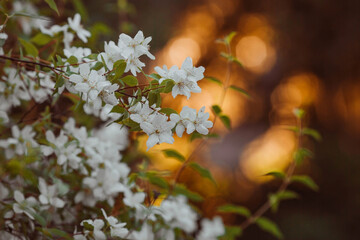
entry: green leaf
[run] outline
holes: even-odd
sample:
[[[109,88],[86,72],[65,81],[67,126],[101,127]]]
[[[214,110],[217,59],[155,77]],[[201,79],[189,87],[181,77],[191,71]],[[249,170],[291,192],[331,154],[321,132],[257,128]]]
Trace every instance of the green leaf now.
[[[209,80],[220,85],[222,85],[222,82],[218,79],[214,77],[206,76],[205,79]]]
[[[74,12],[78,12],[81,16],[84,21],[86,21],[88,18],[88,13],[85,6],[84,5],[82,1],[83,0],[73,0],[70,2],[72,2],[74,6],[76,11]]]
[[[306,128],[302,129],[302,134],[310,136],[316,140],[316,141],[320,142],[322,139],[322,138],[319,132],[314,129],[309,128]]]
[[[174,109],[170,108],[162,108],[159,112],[163,113],[169,116],[172,114],[178,114]]]
[[[129,86],[135,86],[139,83],[138,82],[137,78],[131,75],[126,75],[128,76],[123,77],[121,80],[126,84]]]
[[[313,157],[313,153],[309,150],[304,148],[299,148],[298,150],[294,152],[294,160],[298,166],[299,165],[300,165],[306,157]]]
[[[207,169],[199,165],[198,163],[193,162],[189,164],[190,167],[196,171],[203,177],[208,179],[215,185],[216,185],[216,181],[214,179],[210,171]]]
[[[228,45],[232,42],[230,41],[234,38],[233,37],[238,33],[234,31],[230,33],[224,38],[225,43],[227,43]]]
[[[190,200],[198,202],[203,201],[203,197],[197,193],[195,192],[193,192],[188,189],[183,185],[181,184],[177,184],[174,189],[174,192],[177,196],[178,194],[183,195],[190,199]]]
[[[97,62],[93,68],[92,66],[92,69],[97,71],[104,67],[104,64],[101,62]]]
[[[277,171],[274,171],[267,173],[263,176],[273,176],[280,179],[284,179],[285,178],[285,174],[282,172]]]
[[[40,215],[36,213],[33,213],[31,214],[38,223],[43,227],[47,226],[45,225],[47,224],[45,219]]]
[[[172,91],[173,86],[175,85],[175,81],[171,79],[164,79],[166,80],[162,81],[161,86],[166,86],[163,88],[163,92],[165,93],[168,93]]]
[[[225,235],[219,238],[222,240],[233,240],[237,238],[235,237],[239,237],[242,233],[242,228],[237,226],[225,226]]]
[[[120,113],[124,113],[126,111],[125,108],[120,106],[121,105],[117,105],[115,106],[114,106],[110,112]]]
[[[294,110],[293,108],[293,113],[298,119],[302,119],[304,117],[305,113],[306,112],[302,109],[296,108]]]
[[[153,91],[151,91],[148,96],[149,106],[152,106],[153,104],[157,104],[159,97],[161,100],[161,98],[160,94]]]
[[[37,35],[32,38],[31,39],[30,41],[37,45],[42,46],[50,42],[53,39],[49,36],[41,33],[38,33]]]
[[[248,98],[249,98],[251,97],[248,92],[241,88],[234,85],[231,85],[229,88],[238,92],[239,92],[244,95]]]
[[[208,138],[219,138],[219,135],[215,133],[212,133],[207,135],[203,135],[197,132],[193,132],[195,133],[192,133],[189,140],[191,141],[189,142],[191,142],[197,139]]]
[[[156,80],[158,80],[162,77],[158,74],[154,73],[153,74],[147,75],[147,76]]]
[[[276,212],[279,206],[280,202],[280,201],[285,200],[298,198],[298,194],[292,191],[282,191],[274,194],[270,194],[269,197],[270,202],[271,206],[271,210],[274,212]]]
[[[113,78],[118,78],[122,76],[126,67],[126,62],[123,60],[119,60],[115,62],[113,66],[113,69],[115,69],[115,77]]]
[[[296,176],[292,176],[290,180],[292,181],[290,182],[298,182],[306,186],[315,191],[318,191],[319,187],[318,186],[312,179],[312,178],[306,175],[294,175]]]
[[[61,230],[54,228],[50,228],[46,229],[43,230],[45,230],[49,233],[50,233],[52,237],[61,237],[61,239],[66,239],[70,240],[73,239],[69,234]]]
[[[226,128],[230,130],[231,128],[231,123],[230,118],[226,115],[222,114],[221,116],[220,114],[220,119],[225,126]]]
[[[54,87],[57,88],[62,87],[63,86],[65,82],[64,78],[59,75],[56,75],[56,82]]]
[[[77,64],[78,63],[78,59],[74,56],[70,56],[67,60],[68,63],[73,64]]]
[[[219,115],[222,111],[220,106],[218,105],[214,105],[213,104],[212,109],[215,115]]]
[[[251,213],[246,207],[233,205],[231,204],[225,204],[227,205],[223,205],[219,207],[218,207],[217,211],[220,212],[229,213],[233,213],[241,215],[245,217],[250,217],[251,215]]]
[[[58,14],[58,17],[60,15],[55,2],[54,0],[45,0],[45,1],[50,7],[52,9]]]
[[[33,44],[26,40],[19,38],[19,40],[21,44],[25,49],[26,53],[34,57],[37,57],[38,55],[38,51],[37,49]]]
[[[146,176],[151,184],[158,186],[164,189],[168,189],[168,185],[169,185],[167,181],[165,179],[155,175],[156,174],[150,173],[146,173]]]
[[[167,157],[174,158],[180,161],[180,162],[184,162],[186,159],[182,154],[177,151],[173,149],[166,149],[162,150],[163,152]]]
[[[277,238],[279,239],[283,239],[283,235],[276,224],[272,221],[269,219],[265,217],[260,217],[256,219],[255,223],[263,230],[271,234]]]

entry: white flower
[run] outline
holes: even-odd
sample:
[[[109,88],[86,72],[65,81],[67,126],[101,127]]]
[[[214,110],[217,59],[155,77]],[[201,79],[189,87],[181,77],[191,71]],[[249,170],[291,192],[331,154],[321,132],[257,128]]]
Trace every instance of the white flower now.
[[[111,85],[110,81],[106,81],[105,77],[99,74],[98,73],[97,71],[93,70],[90,71],[90,66],[87,64],[83,64],[79,67],[79,71],[80,75],[76,74],[71,75],[69,81],[75,83],[75,90],[79,91],[79,92],[83,93],[83,100],[89,99],[88,100],[92,101],[96,100],[100,92],[106,87]],[[101,103],[101,102],[100,98],[96,101]]]
[[[203,219],[201,222],[201,226],[202,226],[201,230],[196,238],[198,240],[217,240],[219,236],[221,236],[225,233],[225,229],[221,218],[217,216],[218,217],[214,217],[214,219],[212,221],[208,219]]]
[[[61,131],[59,136],[56,139],[54,134],[52,131],[48,130],[46,133],[46,138],[49,143],[53,144],[53,147],[46,146],[42,145],[41,148],[42,151],[45,156],[49,156],[53,153],[55,153],[58,158],[57,161],[58,164],[63,166],[63,168],[66,168],[68,163],[72,169],[78,169],[81,161],[81,157],[77,156],[81,151],[77,146],[78,145],[74,142],[68,143],[68,137],[63,133],[65,132]]]
[[[143,32],[142,31],[138,31],[138,32],[133,39],[129,36],[125,34],[120,34],[119,39],[118,45],[122,50],[122,54],[126,59],[130,57],[132,55],[136,56],[140,56],[144,54],[146,54],[149,58],[154,60],[156,58],[148,51],[150,47],[148,45],[152,38],[150,37],[144,38]]]
[[[181,69],[185,71],[187,74],[187,79],[191,81],[196,82],[204,78],[204,76],[203,74],[205,70],[205,68],[201,66],[196,68],[196,67],[193,66],[192,59],[189,57],[187,57],[184,61],[181,67]]]
[[[182,196],[178,196],[175,198],[171,198],[164,200],[161,204],[160,209],[161,215],[168,225],[174,228],[178,227],[188,233],[191,233],[195,231],[196,227],[197,216],[195,212],[191,208],[188,204],[186,197]]]
[[[145,197],[146,196],[144,192],[140,192],[134,193],[132,191],[128,190],[126,191],[125,192],[125,198],[123,200],[124,204],[130,207],[139,208],[144,201]]]
[[[145,104],[140,103],[135,107],[132,109],[135,110],[136,108],[136,113],[130,114],[130,119],[140,124],[144,122],[151,122],[154,117],[155,117],[154,110],[151,108],[149,106],[147,102],[145,102]]]
[[[174,138],[172,137],[172,133],[171,129],[175,126],[175,123],[171,121],[167,121],[168,117],[161,114],[156,114],[152,120],[151,123],[147,122],[144,122],[140,123],[140,126],[149,137],[146,143],[147,147],[148,147],[147,150],[152,147],[156,144],[162,143],[164,142],[172,144],[174,142]]]
[[[57,197],[56,197],[58,190],[56,185],[52,185],[48,186],[43,178],[39,178],[39,190],[41,194],[40,193],[39,199],[40,203],[44,205],[51,205],[55,207],[56,208],[63,208],[65,204],[65,202],[61,199]]]
[[[95,240],[106,240],[106,236],[104,232],[100,230],[104,227],[104,221],[100,219],[95,219],[94,221],[92,220],[83,220],[80,224],[82,227],[84,222],[85,222],[93,226],[94,228],[93,233]]]
[[[135,231],[131,234],[131,238],[135,240],[154,240],[154,234],[152,228],[149,224],[145,223],[144,223],[140,231]]]
[[[19,191],[17,189],[14,193],[14,198],[17,203],[15,203],[13,204],[13,208],[14,212],[18,214],[25,213],[30,219],[34,220],[33,214],[35,214],[36,213],[33,207],[38,203],[34,197],[29,197],[25,199],[24,195]]]
[[[81,21],[81,17],[79,13],[75,14],[74,19],[68,18],[68,21],[70,28],[74,30],[79,38],[85,43],[87,43],[87,38],[91,36],[90,32],[84,29],[80,22]]]
[[[35,133],[30,125],[25,126],[20,132],[20,130],[17,125],[16,125],[11,128],[13,137],[6,140],[0,140],[0,147],[6,148],[5,153],[5,154],[8,159],[14,157],[15,153],[19,155],[27,154],[27,148],[30,147],[38,147],[38,143],[34,140]]]
[[[115,92],[119,87],[119,85],[117,84],[114,84],[107,86],[100,92],[100,96],[105,103],[112,105],[116,105],[120,102],[119,101],[115,96]]]
[[[207,135],[209,132],[208,128],[211,128],[213,125],[213,123],[207,119],[210,117],[208,112],[205,113],[205,106],[203,106],[199,111],[195,120],[192,124],[193,124],[196,131],[200,133],[200,134]]]
[[[114,218],[116,217],[110,216],[108,217],[104,209],[101,209],[104,216],[110,226],[110,231],[111,237],[116,237],[125,238],[129,232],[124,226],[127,224],[125,223],[118,223],[118,219]]]
[[[141,68],[145,66],[145,64],[139,60],[139,56],[132,54],[126,60],[126,67],[124,71],[125,72],[131,71],[132,75],[137,76],[137,72],[141,72]]]
[[[112,70],[113,68],[113,66],[116,61],[124,59],[121,53],[121,49],[112,41],[108,42],[110,43],[104,43],[104,50],[105,52],[100,53],[98,56],[98,61],[101,62],[104,60],[105,63],[108,68]]]

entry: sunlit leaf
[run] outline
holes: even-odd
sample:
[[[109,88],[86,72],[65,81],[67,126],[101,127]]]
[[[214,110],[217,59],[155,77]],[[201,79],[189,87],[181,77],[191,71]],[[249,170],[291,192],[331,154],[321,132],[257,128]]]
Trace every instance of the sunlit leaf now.
[[[205,79],[209,80],[220,85],[222,85],[222,82],[218,79],[214,77],[206,76]]]
[[[207,169],[201,166],[198,163],[192,162],[188,165],[197,172],[203,177],[209,179],[215,186],[216,184],[216,182],[213,177],[210,171]]]
[[[293,113],[298,119],[302,119],[304,117],[305,113],[305,112],[304,110],[299,108],[295,108],[294,110],[293,108]]]
[[[231,123],[230,118],[226,115],[220,115],[220,119],[226,128],[230,130],[231,128]]]
[[[303,128],[302,130],[302,134],[310,136],[316,140],[317,141],[321,141],[322,139],[322,138],[319,132],[314,129],[308,128]]]
[[[309,150],[304,148],[299,148],[298,150],[294,152],[294,160],[298,165],[302,163],[305,158],[309,157],[313,157],[313,153]]]
[[[203,201],[203,197],[197,193],[195,192],[193,192],[188,189],[183,185],[181,184],[177,184],[174,189],[174,193],[178,195],[178,194],[186,196],[188,198],[193,201],[197,201],[198,202]]]
[[[219,115],[222,111],[220,106],[218,105],[214,105],[213,104],[212,109],[215,114],[215,115]]]
[[[19,40],[21,44],[25,49],[26,53],[34,57],[37,57],[38,55],[38,51],[36,47],[30,42],[26,40],[19,38]]]
[[[285,178],[285,174],[283,172],[277,171],[274,171],[267,173],[263,176],[273,176],[280,179],[284,179]]]
[[[51,37],[42,33],[39,33],[33,37],[30,41],[37,45],[42,46],[50,42],[52,39]]]
[[[279,239],[283,239],[283,235],[276,224],[272,221],[269,219],[265,217],[260,217],[256,219],[255,223],[263,230],[271,234],[277,238]]]
[[[250,98],[250,96],[248,92],[241,88],[234,85],[231,85],[229,88],[238,92],[239,92],[244,95],[248,98]]]
[[[246,207],[229,204],[225,204],[227,205],[223,205],[219,207],[218,207],[217,211],[220,212],[229,213],[233,213],[241,215],[245,217],[250,217],[251,215],[251,213]]]
[[[169,116],[169,115],[174,114],[178,114],[174,109],[170,108],[162,108],[159,112],[163,113]]]
[[[234,31],[230,33],[224,38],[225,43],[230,44],[232,39],[233,39],[233,37],[238,33]]]
[[[163,151],[163,152],[167,157],[174,158],[182,162],[184,162],[186,159],[182,154],[177,151],[173,149],[165,149],[161,151]]]
[[[78,59],[74,56],[70,56],[67,60],[68,63],[73,64],[77,64],[78,63]]]
[[[139,83],[138,82],[137,78],[131,75],[128,75],[120,79],[123,81],[123,82],[129,86],[135,86]]]
[[[280,201],[285,200],[293,199],[298,198],[298,194],[292,191],[286,190],[288,191],[282,191],[277,193],[271,194],[269,195],[269,199],[271,206],[272,211],[275,212],[276,212],[280,203]]]
[[[291,182],[297,182],[302,184],[306,186],[315,191],[318,191],[319,187],[318,186],[309,176],[305,175],[296,175],[291,177]]]
[[[54,0],[45,0],[45,1],[50,7],[52,9],[59,15],[60,15],[58,9]]]

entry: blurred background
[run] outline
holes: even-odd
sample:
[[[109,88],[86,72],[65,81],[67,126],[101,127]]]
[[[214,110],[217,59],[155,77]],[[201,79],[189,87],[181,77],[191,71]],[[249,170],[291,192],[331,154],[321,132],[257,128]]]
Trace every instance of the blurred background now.
[[[293,132],[284,130],[284,126],[295,124],[292,108],[300,107],[306,110],[305,125],[318,130],[323,137],[320,143],[307,138],[303,144],[314,152],[315,158],[307,160],[295,173],[310,175],[319,185],[319,192],[314,192],[296,184],[289,188],[300,193],[301,199],[282,202],[278,213],[265,215],[276,221],[287,239],[328,239],[359,239],[360,209],[360,75],[360,1],[354,0],[333,1],[319,0],[192,0],[135,0],[131,1],[121,0],[86,1],[76,0],[72,1],[56,1],[62,16],[53,16],[57,22],[63,22],[76,11],[81,13],[85,26],[92,26],[93,34],[90,43],[95,53],[103,50],[103,41],[116,40],[122,31],[132,36],[141,29],[145,36],[152,36],[151,51],[156,57],[155,62],[147,62],[146,73],[152,73],[155,66],[180,66],[187,56],[192,57],[194,65],[206,67],[205,75],[215,77],[224,81],[226,73],[226,60],[219,55],[226,48],[215,41],[233,31],[238,32],[231,44],[231,53],[239,59],[243,67],[232,63],[230,82],[248,91],[252,95],[250,99],[234,91],[227,91],[222,110],[232,119],[232,130],[228,131],[218,120],[214,130],[222,136],[200,149],[186,139],[177,139],[174,146],[163,144],[145,153],[153,158],[152,169],[176,171],[180,163],[165,158],[159,150],[171,147],[188,156],[195,150],[197,154],[195,160],[210,169],[219,186],[201,178],[193,171],[187,168],[180,177],[181,182],[206,197],[205,201],[197,205],[209,218],[216,214],[216,207],[225,203],[230,203],[243,205],[254,211],[266,201],[268,194],[279,188],[279,182],[261,175],[271,171],[286,170],[297,142]],[[164,104],[180,111],[184,105],[199,109],[204,105],[209,113],[212,104],[219,104],[222,87],[212,82],[203,79],[199,83],[203,93],[193,94],[190,100],[180,97],[164,96]],[[242,239],[275,239],[251,225],[244,233]],[[221,215],[228,225],[240,225],[245,219],[232,215]],[[50,10],[42,10],[48,15],[55,14]],[[141,141],[139,146],[145,150],[145,142]]]

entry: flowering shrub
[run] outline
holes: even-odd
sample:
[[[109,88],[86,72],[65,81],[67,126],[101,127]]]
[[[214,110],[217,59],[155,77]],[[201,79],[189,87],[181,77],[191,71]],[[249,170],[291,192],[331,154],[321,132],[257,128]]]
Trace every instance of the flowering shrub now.
[[[123,161],[132,140],[128,132],[142,132],[148,136],[146,144],[148,150],[157,144],[174,142],[173,134],[182,137],[184,133],[205,139],[215,134],[209,134],[213,125],[204,107],[198,110],[185,106],[179,114],[173,109],[161,107],[161,94],[171,94],[175,100],[178,95],[184,95],[189,99],[192,93],[201,93],[198,81],[204,79],[204,68],[194,66],[191,58],[186,58],[181,67],[155,67],[155,73],[147,74],[142,70],[144,58],[155,59],[150,50],[151,37],[144,37],[141,30],[133,37],[121,33],[117,42],[111,41],[104,43],[104,52],[93,53],[91,49],[77,46],[79,42],[86,44],[91,34],[81,23],[81,16],[76,14],[63,25],[49,25],[47,21],[38,18],[36,8],[27,2],[15,1],[5,16],[5,21],[0,28],[0,58],[3,63],[1,67],[0,95],[1,153],[0,209],[1,219],[0,235],[2,239],[139,239],[233,239],[250,224],[256,223],[264,230],[281,237],[279,230],[269,219],[262,217],[263,211],[252,214],[244,207],[232,205],[221,206],[218,211],[240,214],[248,218],[242,226],[224,226],[222,219],[218,216],[212,219],[202,218],[200,213],[193,209],[189,200],[201,200],[201,196],[187,189],[184,185],[166,181],[159,172],[149,171],[144,166],[135,171],[131,166],[131,161]],[[296,197],[296,193],[285,190],[292,181],[299,181],[314,188],[315,184],[307,176],[292,176],[295,164],[291,164],[288,173],[274,172],[268,174],[285,179],[277,194],[272,195],[264,210],[277,205],[280,200]],[[17,39],[21,45],[5,52],[7,37],[7,24],[10,20],[19,23],[26,37]],[[184,162],[177,175],[187,166],[192,167],[204,177],[213,180],[210,171],[191,161],[175,150],[167,149],[164,154]],[[212,106],[213,113],[229,128],[231,120],[221,111],[221,104]],[[296,159],[299,161],[310,154],[299,144]],[[144,189],[142,182],[147,182],[160,189],[152,192]],[[64,112],[62,108],[69,99],[72,103],[71,111]],[[234,34],[230,34],[221,41],[228,47]],[[144,75],[149,83],[139,84],[137,78],[139,74]],[[230,64],[238,61],[228,52],[225,56]],[[80,124],[83,118],[91,119],[87,127]],[[300,123],[303,113],[298,109],[295,113]],[[46,0],[50,7],[57,11],[54,1]],[[243,92],[240,88],[224,85],[224,91],[230,88]],[[154,204],[161,194],[164,199],[158,204]],[[45,51],[53,44],[57,44],[53,51]],[[301,125],[293,131],[303,133]],[[40,115],[29,120],[34,113]],[[26,35],[36,33],[31,39]],[[208,79],[220,82],[212,77]]]

